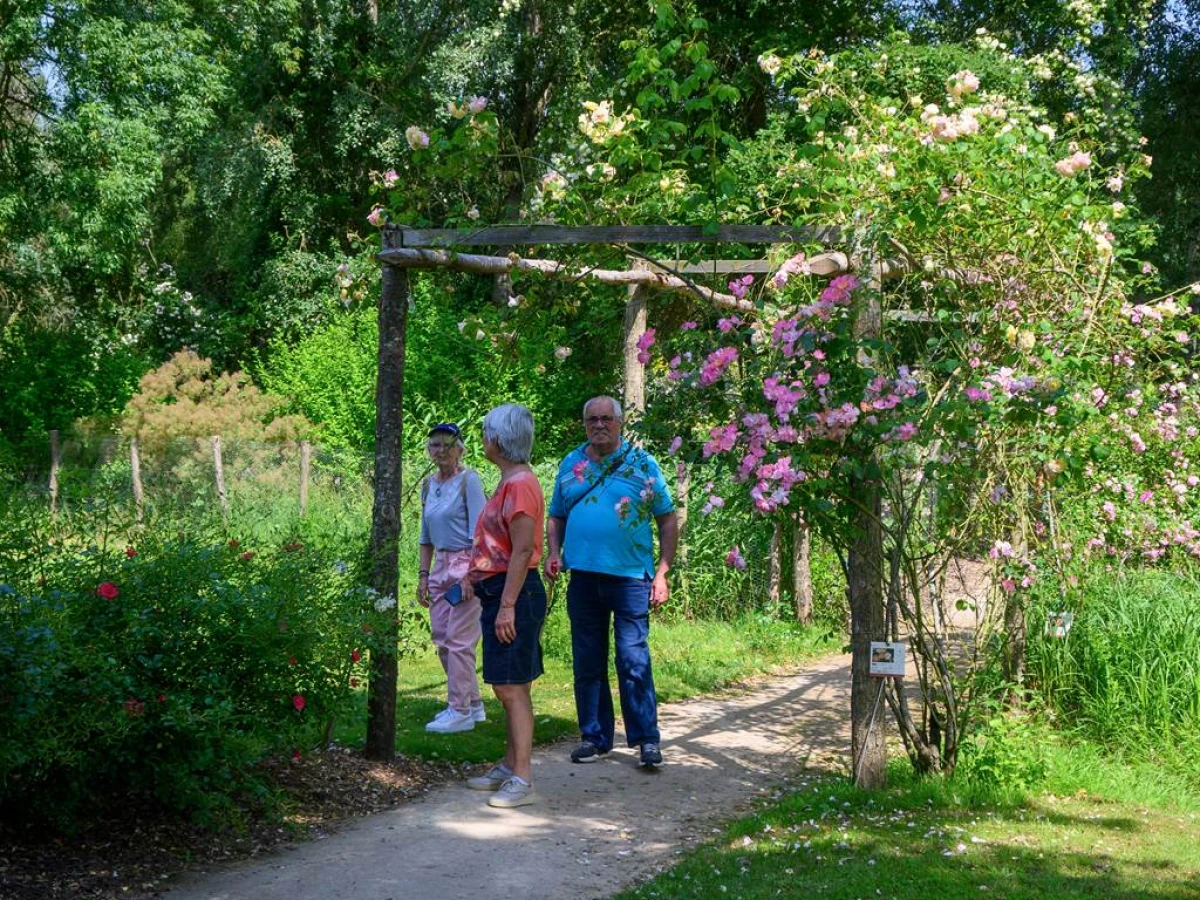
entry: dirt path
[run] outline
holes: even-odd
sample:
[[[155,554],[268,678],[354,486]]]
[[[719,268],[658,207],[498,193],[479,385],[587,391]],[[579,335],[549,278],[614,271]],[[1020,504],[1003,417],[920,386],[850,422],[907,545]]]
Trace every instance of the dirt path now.
[[[637,769],[635,751],[617,750],[592,765],[572,765],[567,758],[571,744],[559,744],[535,750],[534,775],[541,802],[512,811],[486,807],[487,795],[454,784],[435,790],[417,802],[357,822],[323,840],[293,846],[272,857],[182,877],[171,885],[167,900],[327,900],[344,897],[387,900],[415,897],[430,900],[483,896],[493,900],[553,898],[601,898],[634,884],[674,858],[676,851],[711,836],[713,826],[734,817],[802,766],[846,765],[849,741],[849,656],[828,658],[795,675],[770,679],[742,693],[663,706],[659,711],[666,764],[654,774]]]

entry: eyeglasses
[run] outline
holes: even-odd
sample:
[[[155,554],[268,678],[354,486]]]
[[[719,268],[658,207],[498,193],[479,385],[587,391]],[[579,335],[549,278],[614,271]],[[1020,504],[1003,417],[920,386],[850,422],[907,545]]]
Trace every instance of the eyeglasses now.
[[[600,415],[598,416],[588,416],[584,418],[585,425],[589,427],[601,425],[607,425],[617,420],[613,415]]]
[[[428,441],[427,444],[427,449],[432,452],[439,452],[453,449],[457,445],[453,442]]]

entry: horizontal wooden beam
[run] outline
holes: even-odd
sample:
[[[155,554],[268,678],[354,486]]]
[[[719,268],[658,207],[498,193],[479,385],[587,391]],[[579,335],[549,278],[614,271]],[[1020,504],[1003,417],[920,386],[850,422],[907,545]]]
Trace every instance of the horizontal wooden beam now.
[[[389,225],[385,230],[385,242],[389,247],[408,248],[487,246],[682,243],[734,243],[750,244],[817,243],[828,247],[841,241],[841,230],[836,227],[796,227],[745,225],[695,226],[615,226],[501,225],[467,229],[418,229]]]
[[[378,259],[385,264],[397,267],[422,269],[441,268],[481,275],[494,275],[518,272],[533,273],[560,280],[575,281],[593,281],[604,284],[623,285],[644,285],[649,288],[678,293],[687,293],[718,306],[748,312],[755,311],[753,303],[663,272],[640,268],[616,270],[608,270],[575,265],[567,265],[551,260],[522,258],[515,253],[502,257],[457,253],[444,250],[407,248],[390,248],[378,253]]]
[[[752,302],[696,283],[689,278],[679,276],[713,274],[711,269],[697,268],[717,262],[752,266],[741,271],[758,274],[775,270],[763,260],[731,260],[681,265],[677,268],[667,261],[645,260],[654,269],[637,266],[629,269],[609,270],[577,265],[566,265],[555,260],[522,258],[514,252],[504,257],[459,253],[445,250],[391,247],[380,252],[377,257],[383,264],[402,268],[423,269],[447,269],[485,276],[516,273],[537,274],[558,280],[595,282],[613,285],[642,285],[651,289],[691,295],[718,307],[752,313],[757,309]],[[832,252],[809,257],[810,274],[825,277],[851,272],[851,262],[844,253]],[[892,309],[883,314],[890,321],[917,323],[932,323],[939,320],[935,315],[903,309]],[[880,277],[886,280],[900,277],[910,270],[907,264],[898,260],[877,264]],[[960,274],[945,270],[944,278]],[[735,274],[728,270],[717,274]]]
[[[714,259],[695,262],[678,262],[667,260],[650,260],[650,265],[673,274],[706,275],[766,274],[778,271],[779,265],[763,259],[745,260]],[[842,274],[850,271],[850,261],[846,254],[838,252],[828,252],[811,257],[807,260],[811,274],[823,276]]]

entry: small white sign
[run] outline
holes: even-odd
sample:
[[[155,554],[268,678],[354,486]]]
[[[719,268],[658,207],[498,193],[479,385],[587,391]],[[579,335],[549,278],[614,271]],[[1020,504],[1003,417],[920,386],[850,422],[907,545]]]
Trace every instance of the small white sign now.
[[[1051,612],[1047,614],[1047,619],[1045,632],[1047,637],[1056,638],[1065,638],[1069,632],[1073,623],[1073,613],[1063,611],[1061,612]]]
[[[873,677],[884,677],[901,678],[905,675],[906,653],[906,644],[902,642],[870,642],[870,661],[869,674]]]

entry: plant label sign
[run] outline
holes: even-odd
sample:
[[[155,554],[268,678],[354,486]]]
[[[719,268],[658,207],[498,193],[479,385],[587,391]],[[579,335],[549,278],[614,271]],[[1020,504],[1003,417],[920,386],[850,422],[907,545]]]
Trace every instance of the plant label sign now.
[[[1070,631],[1073,621],[1073,613],[1064,611],[1062,612],[1051,612],[1047,614],[1047,619],[1045,631],[1046,636],[1053,638],[1065,638]]]
[[[901,678],[905,675],[906,653],[906,644],[902,642],[870,642],[870,658],[869,675],[873,677],[890,678]]]

